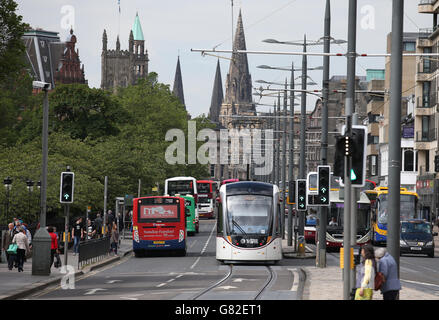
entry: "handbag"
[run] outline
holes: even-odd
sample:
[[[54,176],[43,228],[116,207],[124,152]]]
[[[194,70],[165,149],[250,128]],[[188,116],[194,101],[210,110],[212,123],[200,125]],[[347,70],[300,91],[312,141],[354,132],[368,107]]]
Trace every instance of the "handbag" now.
[[[375,276],[374,287],[375,291],[380,290],[385,281],[385,278],[382,272],[377,272]]]
[[[7,251],[8,254],[17,254],[18,245],[15,243],[11,243],[8,248]]]
[[[357,288],[355,294],[355,300],[372,300],[373,295],[373,291],[372,289],[364,288],[363,291],[363,296],[360,296],[359,293],[361,288]]]

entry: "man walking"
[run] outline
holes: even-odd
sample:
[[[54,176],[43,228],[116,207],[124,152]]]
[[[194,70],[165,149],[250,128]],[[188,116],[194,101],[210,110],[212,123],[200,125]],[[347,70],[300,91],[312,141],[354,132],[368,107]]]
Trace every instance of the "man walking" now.
[[[381,292],[384,300],[399,300],[399,291],[401,290],[401,286],[400,281],[398,277],[398,271],[396,262],[393,257],[389,254],[385,248],[379,248],[375,250],[375,256],[378,261],[378,271],[383,273],[385,281],[381,288]]]
[[[8,224],[8,229],[3,235],[2,239],[3,249],[5,252],[6,257],[8,262],[8,269],[12,271],[13,267],[15,260],[15,255],[13,254],[8,254],[7,250],[12,241],[14,234],[14,226],[13,222]]]
[[[73,246],[74,251],[73,255],[75,256],[75,255],[79,254],[79,248],[81,239],[85,238],[84,237],[84,229],[82,225],[82,217],[78,218],[75,224],[72,229],[72,233],[74,238],[74,248]]]

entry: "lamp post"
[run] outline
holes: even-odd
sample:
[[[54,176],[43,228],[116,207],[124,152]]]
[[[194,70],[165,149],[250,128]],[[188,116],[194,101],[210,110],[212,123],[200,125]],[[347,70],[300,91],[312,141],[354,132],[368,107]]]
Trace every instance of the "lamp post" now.
[[[32,180],[28,179],[26,182],[28,191],[28,208],[29,218],[31,214],[31,208],[30,210],[31,206],[30,204],[31,196],[32,191],[33,193],[33,188],[34,182]]]
[[[6,191],[6,220],[8,223],[9,215],[9,197],[10,191],[12,187],[12,180],[8,175],[8,177],[4,179],[4,184]]]
[[[50,275],[50,257],[51,239],[46,227],[46,215],[47,205],[46,201],[47,197],[47,179],[48,157],[48,134],[49,112],[48,91],[52,86],[48,83],[38,81],[34,81],[32,87],[43,90],[44,94],[43,111],[42,147],[42,165],[41,196],[40,228],[36,231],[33,242],[32,274],[33,275]]]

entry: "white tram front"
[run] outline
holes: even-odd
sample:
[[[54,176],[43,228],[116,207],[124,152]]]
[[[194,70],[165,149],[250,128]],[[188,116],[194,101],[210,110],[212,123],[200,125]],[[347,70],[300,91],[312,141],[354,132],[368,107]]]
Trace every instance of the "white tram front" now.
[[[218,210],[217,223],[216,259],[225,263],[250,262],[267,262],[275,263],[282,259],[282,253],[281,220],[279,200],[279,190],[277,186],[268,183],[243,181],[223,185],[220,189],[220,201]]]

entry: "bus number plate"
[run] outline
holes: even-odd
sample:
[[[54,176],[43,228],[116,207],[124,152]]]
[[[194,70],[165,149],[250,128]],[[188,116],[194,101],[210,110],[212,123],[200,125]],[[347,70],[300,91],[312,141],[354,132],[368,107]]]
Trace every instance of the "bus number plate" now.
[[[153,241],[153,244],[165,244],[165,241]]]

